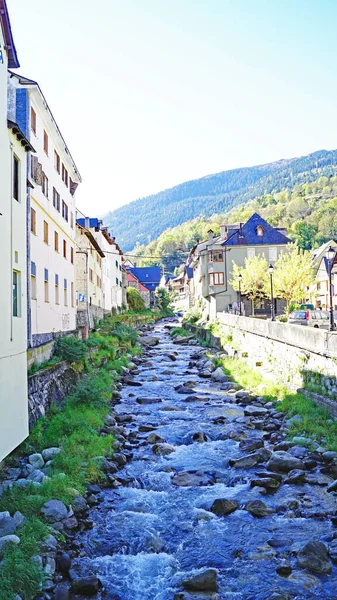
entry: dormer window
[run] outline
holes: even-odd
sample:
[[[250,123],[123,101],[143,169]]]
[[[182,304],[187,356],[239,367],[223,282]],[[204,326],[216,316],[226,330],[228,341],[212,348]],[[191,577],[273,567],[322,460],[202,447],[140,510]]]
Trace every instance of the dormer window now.
[[[262,237],[264,233],[264,230],[262,226],[260,225],[258,226],[257,227],[256,232],[258,237]]]

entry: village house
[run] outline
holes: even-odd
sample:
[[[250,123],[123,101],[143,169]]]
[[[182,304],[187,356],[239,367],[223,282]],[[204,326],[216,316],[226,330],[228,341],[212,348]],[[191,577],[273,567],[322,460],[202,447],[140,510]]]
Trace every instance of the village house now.
[[[178,276],[168,279],[165,285],[166,288],[176,293],[176,301],[178,302],[178,306],[181,310],[190,308],[193,304],[194,300],[194,287],[193,268],[188,265],[184,265],[182,272]]]
[[[45,345],[46,351],[44,358],[48,358],[55,335],[69,333],[76,330],[75,268],[75,191],[81,180],[78,170],[39,85],[33,80],[11,73],[9,80],[9,109],[12,119],[16,121],[36,150],[36,155],[31,155],[28,175],[30,183],[27,218],[29,231],[27,264],[28,280],[28,347],[33,349]]]
[[[80,225],[87,228],[92,234],[100,247],[104,253],[105,257],[102,261],[102,290],[103,296],[102,305],[104,314],[108,315],[122,307],[123,301],[123,274],[122,270],[123,258],[123,253],[116,241],[110,234],[107,227],[104,226],[102,220],[95,218],[78,218],[77,221]]]
[[[319,308],[327,310],[330,308],[329,272],[330,267],[328,257],[328,252],[329,248],[333,248],[337,255],[337,242],[330,240],[322,245],[318,248],[312,251],[313,261],[313,268],[315,280],[313,286],[307,291],[306,298],[307,302],[313,304],[315,308]],[[337,311],[337,259],[335,255],[331,274],[332,292],[332,305],[334,310]]]
[[[102,269],[102,262],[105,256],[103,251],[90,230],[76,222],[76,281],[77,303],[77,326],[82,332],[82,336],[85,340],[88,335],[88,331],[93,328],[96,322],[104,317],[103,302]]]
[[[273,227],[259,215],[255,212],[245,224],[225,225],[221,226],[219,237],[214,235],[213,231],[208,231],[208,239],[204,242],[195,244],[190,253],[189,264],[194,270],[194,304],[201,308],[205,317],[214,319],[217,312],[233,310],[233,305],[239,302],[239,295],[230,284],[233,267],[233,263],[243,267],[246,258],[254,256],[264,256],[269,264],[274,264],[282,252],[287,251],[287,246],[290,241],[283,229]],[[270,314],[270,300],[261,300],[254,313]],[[242,297],[243,314],[250,315],[252,311],[251,302]],[[279,300],[275,300],[275,313],[283,312],[284,302]]]
[[[146,308],[154,304],[155,299],[154,297],[154,293],[157,287],[159,287],[161,279],[161,272],[159,266],[143,267],[137,267],[135,264],[131,267],[125,262],[123,266],[127,273],[127,285],[130,287],[134,287],[138,289],[144,300]]]
[[[7,72],[8,68],[18,68],[19,64],[11,29],[8,11],[5,0],[0,0],[0,176],[0,249],[1,253],[0,272],[1,289],[0,300],[1,331],[0,338],[0,408],[1,412],[0,435],[0,461],[25,439],[28,434],[27,354],[26,265],[27,250],[26,243],[27,152],[34,150],[25,134],[15,120],[8,118],[8,107],[7,103],[8,83]]]

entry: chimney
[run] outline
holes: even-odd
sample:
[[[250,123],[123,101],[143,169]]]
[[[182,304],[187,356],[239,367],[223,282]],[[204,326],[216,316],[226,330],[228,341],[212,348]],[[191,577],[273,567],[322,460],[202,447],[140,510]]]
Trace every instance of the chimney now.
[[[200,242],[200,238],[197,238],[196,240],[196,244],[199,244]]]
[[[228,239],[228,235],[227,226],[225,225],[221,225],[220,228],[220,235],[221,239]]]
[[[214,234],[213,230],[210,229],[208,232],[208,242],[211,243],[213,242],[213,232]]]
[[[90,228],[90,219],[89,217],[85,217],[85,228],[88,229]]]
[[[242,230],[243,224],[244,223],[240,222],[239,227],[239,235],[242,236],[243,236],[243,232]]]

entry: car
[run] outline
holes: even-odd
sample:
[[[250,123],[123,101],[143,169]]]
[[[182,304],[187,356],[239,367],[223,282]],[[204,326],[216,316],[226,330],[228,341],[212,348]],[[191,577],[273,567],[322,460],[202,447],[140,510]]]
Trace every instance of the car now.
[[[294,311],[289,315],[288,322],[290,324],[294,324],[312,327],[316,328],[329,329],[330,323],[330,317],[328,311],[318,310],[303,310],[299,309]]]

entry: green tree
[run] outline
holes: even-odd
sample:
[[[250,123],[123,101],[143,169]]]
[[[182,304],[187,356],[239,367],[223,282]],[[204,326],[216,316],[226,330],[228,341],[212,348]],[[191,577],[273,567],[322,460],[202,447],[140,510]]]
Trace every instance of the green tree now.
[[[275,295],[286,300],[287,304],[287,312],[288,314],[291,303],[301,301],[305,295],[305,291],[313,284],[314,278],[313,273],[312,256],[310,252],[299,248],[296,244],[289,245],[289,252],[283,252],[275,263],[273,277]]]
[[[292,229],[296,237],[297,243],[299,248],[303,250],[308,250],[312,249],[315,241],[315,237],[317,233],[317,227],[315,227],[306,221],[298,221],[293,224]]]
[[[130,310],[139,311],[145,310],[145,304],[143,299],[141,295],[137,289],[132,287],[128,287],[126,290],[127,300]]]
[[[254,314],[254,303],[257,299],[267,297],[269,292],[268,289],[269,282],[268,277],[268,264],[266,260],[263,256],[258,255],[245,259],[244,267],[241,267],[233,261],[233,265],[232,278],[229,282],[234,289],[238,291],[239,289],[239,275],[242,274],[241,285],[241,293],[249,298],[252,303],[252,314]]]

